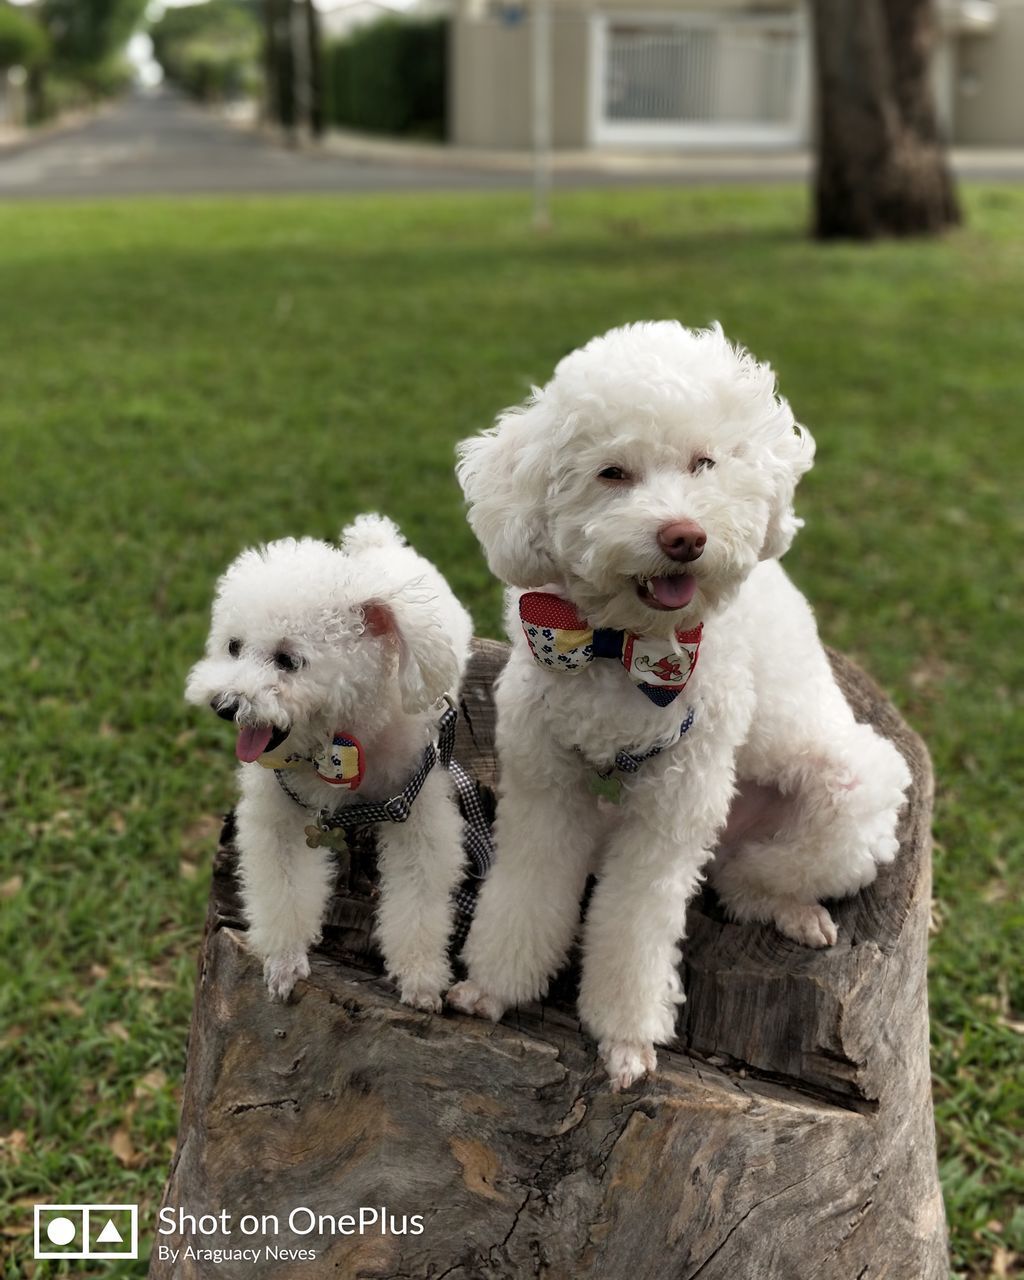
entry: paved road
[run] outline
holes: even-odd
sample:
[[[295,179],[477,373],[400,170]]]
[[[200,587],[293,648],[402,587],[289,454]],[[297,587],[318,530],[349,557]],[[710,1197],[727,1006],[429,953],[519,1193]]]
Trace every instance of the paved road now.
[[[378,191],[441,189],[516,189],[530,185],[529,168],[500,167],[463,152],[460,160],[435,151],[426,161],[412,147],[362,146],[355,142],[317,149],[291,150],[247,128],[234,125],[169,92],[128,97],[81,126],[38,137],[9,150],[0,150],[0,199],[179,193]],[[559,160],[553,180],[557,187],[609,186],[648,183],[749,182],[800,180],[808,173],[808,158],[797,154],[752,156],[594,157],[579,153]],[[962,176],[1024,179],[1024,152],[990,157],[976,153]]]
[[[0,155],[0,198],[82,197],[137,194],[425,190],[430,189],[523,189],[532,182],[527,158],[509,163],[507,156],[477,158],[465,151],[448,159],[442,149],[430,149],[425,159],[414,146],[339,140],[322,148],[290,149],[248,127],[233,124],[168,90],[126,98],[81,126],[38,137]],[[797,155],[758,158],[714,157],[593,157],[578,152],[560,159],[552,180],[556,187],[719,181],[793,180],[806,175],[807,158]]]
[[[243,127],[237,127],[169,93],[128,97],[79,128],[63,130],[0,155],[0,197],[87,196],[156,193],[324,191],[480,186],[478,175],[464,172],[346,161],[310,150],[289,150]],[[506,175],[496,175],[495,186],[510,185]]]

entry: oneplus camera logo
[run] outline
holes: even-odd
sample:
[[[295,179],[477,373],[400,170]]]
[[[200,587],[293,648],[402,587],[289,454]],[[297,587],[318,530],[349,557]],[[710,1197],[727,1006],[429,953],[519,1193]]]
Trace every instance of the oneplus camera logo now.
[[[34,1255],[36,1259],[138,1259],[138,1207],[134,1205],[101,1204],[83,1205],[38,1205],[34,1205]]]

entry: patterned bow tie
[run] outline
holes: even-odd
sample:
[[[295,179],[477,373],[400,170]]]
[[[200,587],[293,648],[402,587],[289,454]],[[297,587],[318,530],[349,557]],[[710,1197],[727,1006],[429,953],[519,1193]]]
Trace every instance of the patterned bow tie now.
[[[527,642],[538,664],[553,670],[577,672],[585,668],[596,658],[610,658],[621,662],[630,677],[650,700],[661,707],[670,704],[685,687],[696,665],[702,633],[702,623],[690,630],[677,630],[675,636],[681,651],[665,652],[666,641],[619,630],[590,628],[569,602],[551,593],[529,592],[520,597],[519,612]]]
[[[310,763],[320,781],[333,785],[346,787],[353,791],[357,790],[363,780],[365,772],[365,759],[362,745],[355,736],[338,731],[333,734],[331,743],[321,745],[311,757],[292,755],[282,756],[269,751],[258,758],[258,763],[265,768],[277,770],[298,768]]]

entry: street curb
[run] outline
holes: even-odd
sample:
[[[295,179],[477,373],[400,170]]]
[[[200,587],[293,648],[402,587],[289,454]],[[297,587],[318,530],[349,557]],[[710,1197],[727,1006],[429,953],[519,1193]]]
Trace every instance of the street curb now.
[[[552,151],[549,160],[552,173],[569,175],[602,173],[607,175],[666,177],[688,176],[725,179],[749,176],[752,170],[762,171],[767,178],[802,180],[811,172],[811,154],[805,151],[723,152],[693,152],[683,155],[647,151],[631,153],[594,150]],[[531,152],[467,148],[444,144],[386,139],[334,129],[328,132],[317,147],[323,154],[356,162],[410,165],[416,167],[529,175],[535,164]]]
[[[6,140],[0,136],[0,161],[9,156],[19,154],[53,138],[62,136],[80,129],[105,115],[112,109],[113,103],[108,102],[94,108],[80,109],[39,125],[22,128],[14,137]]]
[[[553,150],[548,158],[552,177],[596,177],[648,180],[655,184],[662,180],[686,179],[694,183],[771,182],[806,182],[813,176],[814,158],[811,148],[799,150],[767,149],[748,151],[693,150],[685,153],[661,151],[617,151],[597,149]],[[218,114],[225,124],[240,131],[252,131],[269,141],[327,162],[338,159],[361,165],[530,176],[535,170],[531,151],[461,147],[438,141],[413,141],[331,127],[320,140],[289,136],[279,126],[260,120],[228,119]],[[948,152],[956,179],[984,181],[1024,181],[1024,148],[960,147]]]
[[[579,175],[603,174],[607,176],[698,179],[707,181],[743,179],[803,181],[811,176],[814,162],[811,150],[772,150],[733,152],[693,150],[684,154],[649,151],[615,151],[595,150],[552,151],[549,162],[552,174]],[[357,162],[530,175],[535,164],[531,152],[467,148],[432,142],[412,142],[332,129],[314,149],[322,154]],[[948,154],[954,174],[958,179],[1024,180],[1024,148],[952,148]]]

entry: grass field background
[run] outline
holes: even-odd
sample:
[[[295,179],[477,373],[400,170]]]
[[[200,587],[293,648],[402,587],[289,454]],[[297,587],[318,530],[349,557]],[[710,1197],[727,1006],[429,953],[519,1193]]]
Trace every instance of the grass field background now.
[[[572,346],[620,321],[671,316],[696,326],[714,319],[778,368],[782,388],[818,440],[818,461],[797,495],[807,525],[785,563],[816,604],[824,637],[863,663],[929,743],[937,770],[934,928],[931,970],[934,1077],[942,1172],[958,1274],[1010,1276],[1024,1247],[1024,1005],[1019,948],[1023,922],[1019,634],[1024,314],[1024,189],[969,190],[969,228],[940,242],[822,247],[804,239],[805,195],[796,188],[583,193],[558,198],[554,233],[532,236],[520,196],[162,201],[0,207],[0,473],[3,477],[0,681],[4,821],[0,873],[0,1218],[7,1280],[32,1274],[30,1225],[33,1200],[141,1201],[146,1232],[173,1147],[194,971],[218,815],[232,803],[232,735],[182,702],[183,675],[201,650],[213,578],[243,545],[289,533],[331,537],[354,512],[383,508],[447,574],[485,634],[499,634],[499,595],[465,522],[452,471],[453,445],[524,394]]]

